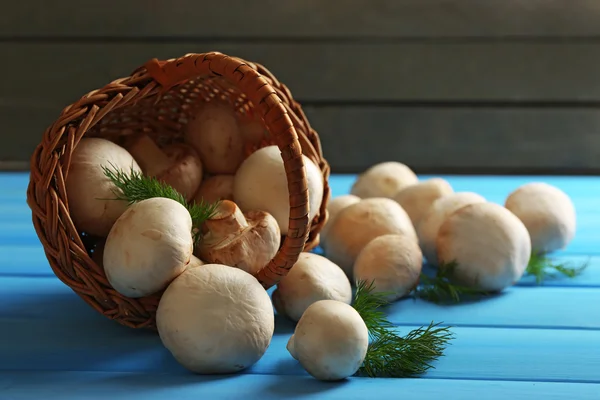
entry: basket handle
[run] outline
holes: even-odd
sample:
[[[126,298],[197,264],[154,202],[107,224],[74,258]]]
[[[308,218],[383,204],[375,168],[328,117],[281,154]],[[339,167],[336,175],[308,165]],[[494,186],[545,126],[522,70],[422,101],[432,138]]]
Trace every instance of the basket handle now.
[[[235,85],[249,98],[269,129],[275,143],[281,151],[287,178],[290,205],[289,228],[283,243],[277,254],[256,276],[264,287],[268,288],[279,282],[296,262],[305,245],[309,235],[309,201],[307,180],[302,155],[302,150],[297,133],[284,105],[274,89],[262,75],[243,60],[217,52],[197,54],[188,54],[180,58],[163,61],[152,59],[144,65],[148,74],[166,91],[179,84],[203,75],[221,76]]]

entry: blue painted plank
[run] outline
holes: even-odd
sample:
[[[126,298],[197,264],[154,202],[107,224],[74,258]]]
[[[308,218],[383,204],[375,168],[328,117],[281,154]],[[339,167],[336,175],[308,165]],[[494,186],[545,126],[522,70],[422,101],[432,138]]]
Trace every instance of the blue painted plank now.
[[[0,370],[87,371],[144,372],[182,374],[186,372],[162,345],[157,334],[125,328],[107,320],[95,319],[82,320],[73,315],[70,320],[24,319],[3,320],[3,328],[0,332]],[[600,382],[600,334],[596,331],[574,330],[543,330],[457,327],[453,329],[455,337],[445,354],[425,376],[429,378],[535,381]],[[287,352],[286,345],[294,327],[286,321],[279,320],[277,326],[277,331],[268,350],[258,363],[242,372],[246,374],[275,375],[308,375],[303,369]],[[405,334],[416,327],[401,327],[398,332]]]
[[[475,302],[443,306],[419,300],[407,299],[392,303],[386,310],[392,322],[401,325],[423,325],[434,321],[457,326],[518,327],[544,328],[593,329],[600,330],[600,308],[593,306],[600,303],[600,288],[545,288],[513,287],[501,295]],[[73,293],[71,289],[54,277],[0,277],[0,319],[7,320],[18,318],[68,320],[75,314],[79,320],[95,320],[97,312],[87,305]]]
[[[38,399],[57,400],[69,399],[104,400],[112,398],[125,398],[129,400],[157,400],[167,399],[187,400],[210,399],[239,400],[242,389],[244,399],[279,400],[284,398],[331,400],[369,399],[374,397],[395,399],[406,394],[413,400],[438,400],[441,393],[446,400],[484,399],[489,400],[527,400],[534,399],[557,400],[571,399],[584,400],[598,400],[600,388],[598,384],[584,384],[541,382],[524,382],[412,379],[383,379],[353,378],[340,382],[330,383],[320,382],[307,376],[271,375],[233,375],[213,377],[188,374],[177,375],[167,374],[149,374],[102,372],[0,372],[0,392],[12,400]]]

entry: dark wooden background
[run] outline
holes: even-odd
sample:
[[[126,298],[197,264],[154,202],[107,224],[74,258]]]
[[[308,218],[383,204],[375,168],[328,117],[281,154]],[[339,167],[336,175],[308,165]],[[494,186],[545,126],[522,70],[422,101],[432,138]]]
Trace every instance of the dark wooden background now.
[[[356,172],[383,160],[400,160],[421,172],[444,173],[597,173],[600,168],[600,2],[596,0],[356,0],[236,1],[168,0],[105,0],[100,2],[30,0],[7,3],[0,15],[0,121],[2,129],[0,168],[26,170],[31,152],[61,109],[82,95],[132,71],[152,57],[169,58],[192,52],[220,51],[264,64],[292,90],[321,136],[325,154],[335,172]]]

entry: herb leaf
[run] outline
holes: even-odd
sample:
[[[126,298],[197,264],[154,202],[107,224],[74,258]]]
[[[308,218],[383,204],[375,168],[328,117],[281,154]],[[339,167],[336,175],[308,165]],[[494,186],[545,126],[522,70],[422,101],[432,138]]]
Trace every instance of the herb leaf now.
[[[434,367],[430,364],[441,357],[446,346],[453,337],[449,327],[440,327],[436,324],[431,323],[427,328],[423,327],[413,330],[403,337],[397,334],[394,329],[394,325],[386,318],[380,308],[388,304],[385,298],[386,293],[373,293],[373,283],[368,284],[363,281],[358,282],[353,306],[362,317],[368,329],[371,341],[364,362],[356,374],[372,377],[409,377],[421,374]]]
[[[205,221],[213,216],[217,209],[219,202],[211,204],[202,202],[189,204],[183,195],[167,184],[158,180],[154,177],[144,176],[141,172],[133,170],[133,165],[128,173],[118,169],[111,163],[111,168],[101,166],[105,175],[119,190],[114,192],[116,197],[115,200],[123,200],[129,202],[130,204],[144,200],[157,197],[169,198],[183,205],[190,213],[194,229],[198,229]]]
[[[531,255],[525,274],[534,276],[538,285],[548,278],[555,278],[558,273],[570,278],[577,276],[587,268],[589,261],[578,267],[572,267],[565,263],[556,263],[547,257],[536,253]]]
[[[457,262],[453,261],[452,262],[441,264],[437,270],[436,274],[433,278],[421,273],[419,286],[413,292],[413,296],[428,301],[439,304],[450,303],[458,303],[466,297],[482,297],[490,295],[490,292],[455,284],[450,281],[450,277],[453,271],[457,266]]]

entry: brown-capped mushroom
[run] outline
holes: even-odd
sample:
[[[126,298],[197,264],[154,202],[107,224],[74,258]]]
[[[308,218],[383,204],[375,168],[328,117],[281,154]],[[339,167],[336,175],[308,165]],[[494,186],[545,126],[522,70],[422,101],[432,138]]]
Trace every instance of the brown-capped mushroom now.
[[[219,200],[233,200],[233,189],[234,175],[214,175],[205,179],[204,179],[194,197],[194,201],[197,203],[201,202],[208,203],[214,203]]]
[[[132,137],[125,146],[136,160],[140,166],[145,175],[152,177],[169,185],[183,195],[187,201],[191,200],[196,192],[201,182],[203,173],[203,169],[201,161],[195,150],[190,146],[180,143],[175,143],[162,148],[157,145],[147,134],[140,134]]]
[[[244,158],[244,142],[238,126],[237,118],[232,108],[225,103],[211,102],[201,106],[189,122],[185,132],[185,141],[193,147],[199,154],[206,171],[212,174],[234,174]]]
[[[204,227],[206,231],[196,249],[195,255],[207,263],[223,264],[241,269],[251,274],[257,273],[274,257],[280,247],[281,235],[277,222],[269,213],[258,210],[253,210],[243,213],[233,201],[224,200],[218,203],[217,210],[213,216],[205,222]]]

